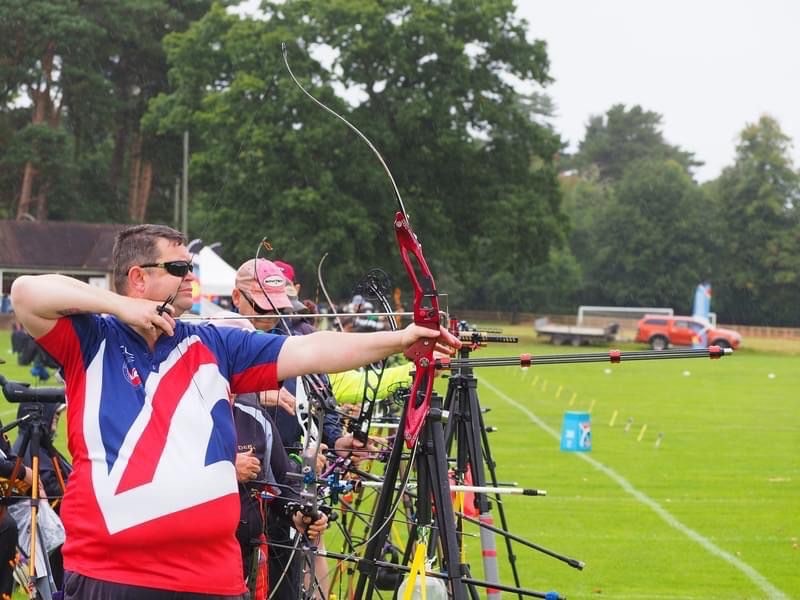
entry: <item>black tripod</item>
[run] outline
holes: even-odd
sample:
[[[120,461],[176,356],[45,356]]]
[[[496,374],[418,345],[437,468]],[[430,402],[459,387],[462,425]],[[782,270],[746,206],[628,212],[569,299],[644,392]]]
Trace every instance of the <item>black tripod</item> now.
[[[442,570],[446,572],[451,598],[458,600],[466,600],[466,586],[459,558],[459,548],[455,526],[452,518],[453,510],[448,481],[448,469],[441,418],[441,398],[434,394],[431,399],[430,409],[412,455],[413,460],[408,461],[403,484],[407,483],[412,470],[416,465],[417,477],[417,496],[415,524],[410,533],[408,548],[424,536],[421,529],[436,526],[442,549]],[[386,467],[383,484],[373,515],[373,520],[364,557],[359,562],[359,576],[355,594],[356,598],[371,598],[375,590],[378,567],[389,534],[394,512],[405,494],[404,485],[398,486],[403,450],[403,440],[408,406],[412,399],[407,398],[404,407],[394,446]],[[433,516],[433,506],[436,510],[435,526]]]
[[[495,464],[491,454],[487,432],[477,392],[477,381],[470,366],[455,368],[449,378],[444,407],[450,414],[444,431],[448,456],[452,456],[452,446],[456,443],[456,457],[455,484],[469,483],[480,488],[487,486],[484,463],[488,470],[493,488],[498,486]],[[496,583],[500,580],[496,557],[494,532],[487,528],[480,529],[485,578]],[[474,346],[481,342],[491,342],[516,343],[517,338],[484,334],[471,345],[466,342],[459,351],[459,358],[467,359]],[[491,503],[486,492],[476,492],[475,497],[475,507],[479,514],[480,522],[491,525]],[[505,537],[508,560],[512,570],[515,586],[520,588],[520,581],[510,537]],[[498,493],[495,498],[503,532],[509,530],[502,500]],[[487,594],[489,599],[500,598],[500,592],[496,589],[490,589]],[[465,333],[461,333],[462,341],[466,341]],[[461,525],[460,518],[458,525],[460,533]]]
[[[395,511],[405,496],[411,495],[406,488],[412,472],[416,466],[417,482],[414,524],[411,529],[403,563],[408,563],[414,543],[425,537],[425,531],[429,529],[431,542],[428,552],[431,557],[437,546],[441,546],[439,573],[427,574],[447,581],[450,599],[466,600],[468,594],[474,600],[478,598],[477,587],[510,592],[531,597],[561,599],[559,595],[503,585],[497,582],[474,579],[470,574],[468,565],[460,559],[459,533],[455,522],[448,475],[448,460],[446,451],[441,397],[434,393],[431,398],[430,409],[402,479],[399,474],[403,460],[403,443],[407,410],[411,400],[406,392],[403,411],[395,443],[387,463],[380,494],[375,507],[365,554],[358,561],[359,576],[354,598],[359,600],[372,598],[377,586],[376,579],[392,570],[407,572],[409,568],[382,560]],[[482,522],[481,528],[488,528]]]

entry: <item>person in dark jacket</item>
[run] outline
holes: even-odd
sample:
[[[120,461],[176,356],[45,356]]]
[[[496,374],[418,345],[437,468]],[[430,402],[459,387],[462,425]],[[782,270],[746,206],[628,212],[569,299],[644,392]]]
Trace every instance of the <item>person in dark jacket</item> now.
[[[296,488],[298,479],[291,479],[291,473],[299,473],[298,465],[290,459],[284,448],[280,433],[268,412],[260,402],[258,393],[236,395],[233,407],[237,438],[237,454],[236,465],[241,505],[241,515],[237,535],[242,551],[244,575],[250,589],[257,593],[252,600],[264,600],[265,589],[259,587],[259,561],[266,541],[268,549],[269,592],[273,599],[293,599],[299,597],[300,573],[300,560],[287,562],[285,548],[278,548],[274,545],[288,546],[292,540],[291,530],[304,531],[312,540],[317,539],[327,526],[327,518],[324,514],[314,522],[298,513],[290,516],[285,509],[287,503],[300,501]],[[268,530],[269,540],[265,534]]]

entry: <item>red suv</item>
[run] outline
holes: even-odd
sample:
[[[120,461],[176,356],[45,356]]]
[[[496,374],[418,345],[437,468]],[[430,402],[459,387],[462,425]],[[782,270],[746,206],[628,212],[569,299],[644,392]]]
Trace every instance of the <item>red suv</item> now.
[[[691,346],[698,342],[705,333],[705,344],[709,346],[714,345],[725,348],[738,348],[741,342],[741,335],[734,330],[712,327],[706,321],[694,317],[680,316],[647,315],[638,322],[636,341],[649,344],[653,350],[663,350],[672,345],[677,346]]]

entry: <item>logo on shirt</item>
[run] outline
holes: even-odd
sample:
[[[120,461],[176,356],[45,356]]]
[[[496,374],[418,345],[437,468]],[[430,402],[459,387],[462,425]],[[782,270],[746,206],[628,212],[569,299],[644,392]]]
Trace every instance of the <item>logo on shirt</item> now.
[[[142,381],[135,367],[129,367],[126,365],[123,366],[123,371],[126,377],[133,387],[139,387],[142,385]]]
[[[130,353],[124,345],[119,347],[126,362],[122,366],[123,375],[133,387],[140,387],[142,384],[142,380],[134,364],[135,359],[134,355]]]

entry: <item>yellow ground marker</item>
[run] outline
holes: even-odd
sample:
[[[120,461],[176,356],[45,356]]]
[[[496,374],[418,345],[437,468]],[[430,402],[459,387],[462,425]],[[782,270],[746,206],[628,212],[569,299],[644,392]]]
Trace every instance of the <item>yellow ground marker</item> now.
[[[590,406],[588,410],[589,413],[592,413],[594,407],[596,402],[596,399],[592,399]]]
[[[534,387],[538,384],[539,378],[538,374],[537,376],[536,374],[531,384],[532,387]]]
[[[614,410],[611,419],[609,423],[609,427],[613,427],[615,423],[616,419],[618,415],[618,410]]]
[[[559,385],[555,394],[555,397],[556,399],[560,398],[561,393],[563,389],[563,385]]]
[[[569,406],[573,406],[575,401],[577,397],[577,393],[575,392],[574,391],[569,401]]]
[[[637,442],[641,442],[645,433],[647,429],[647,424],[644,424],[641,429],[638,436],[637,437]]]

